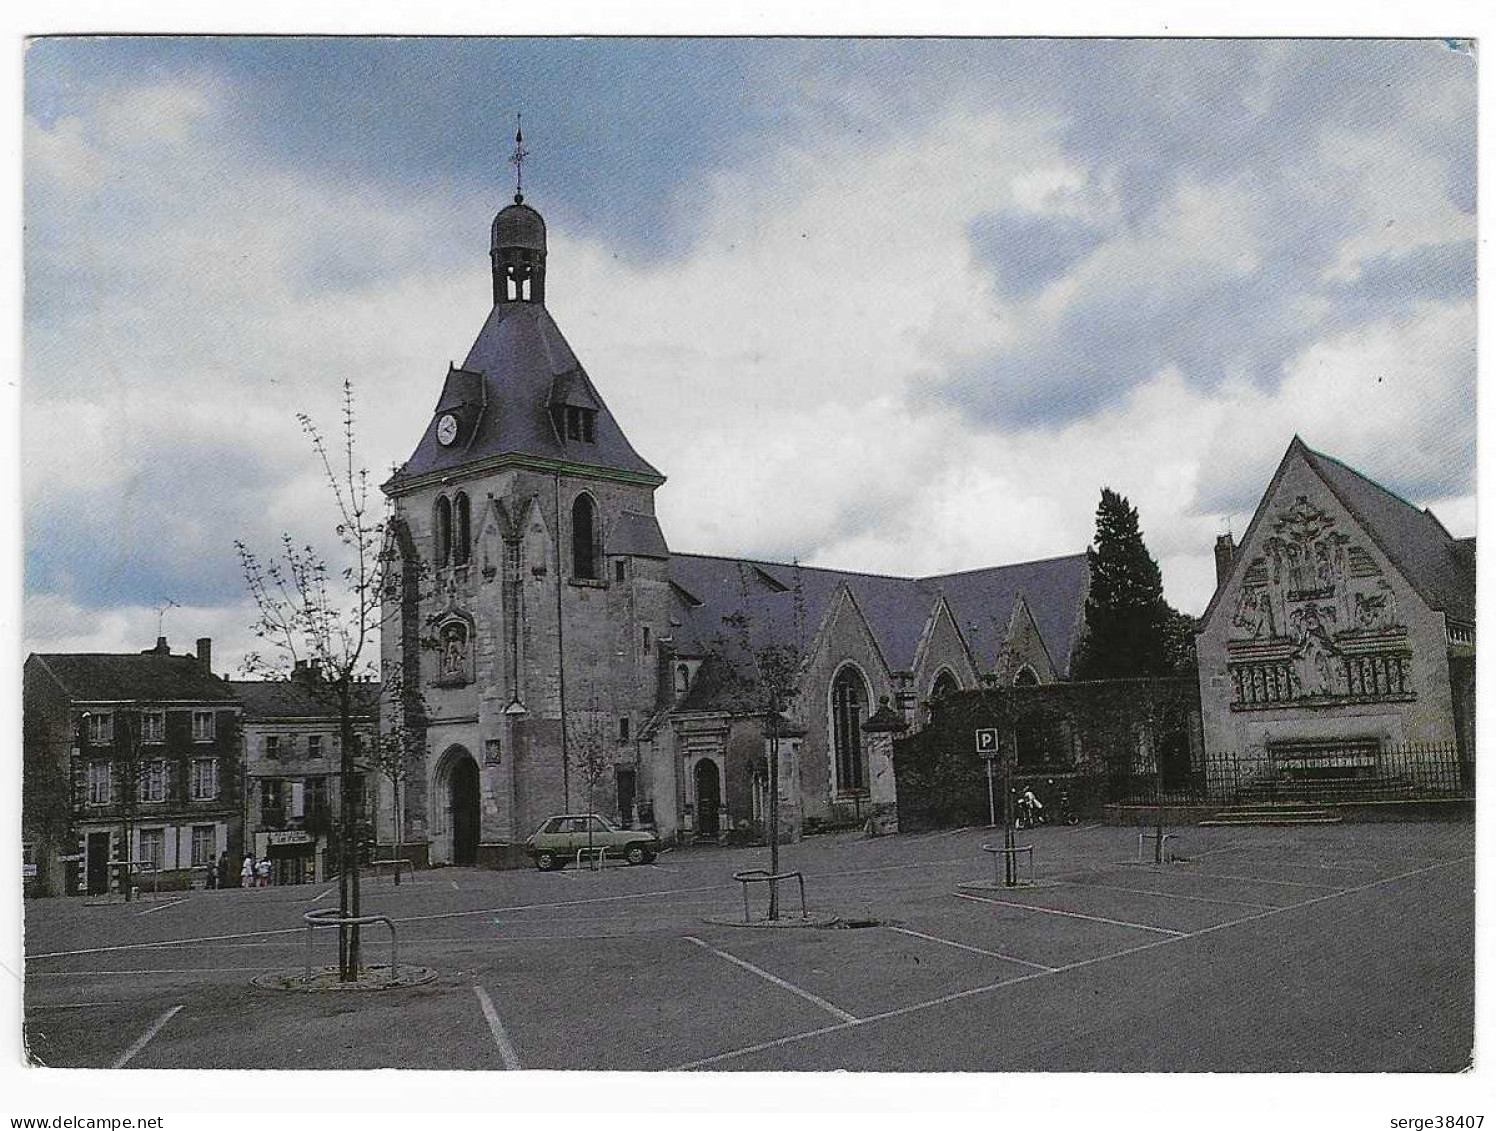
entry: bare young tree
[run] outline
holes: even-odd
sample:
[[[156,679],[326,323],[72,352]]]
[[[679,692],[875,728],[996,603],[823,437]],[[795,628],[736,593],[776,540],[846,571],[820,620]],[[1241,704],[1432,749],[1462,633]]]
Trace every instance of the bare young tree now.
[[[385,660],[383,664],[380,694],[382,723],[380,731],[367,751],[367,765],[390,784],[394,835],[393,855],[398,858],[402,855],[406,799],[406,786],[412,772],[424,764],[426,749],[425,731],[426,705],[415,680],[407,680],[403,665],[396,661]]]
[[[736,633],[739,701],[746,713],[761,716],[768,748],[768,796],[765,835],[770,850],[770,875],[779,875],[779,780],[780,742],[785,712],[798,692],[804,660],[805,606],[801,574],[797,560],[793,566],[793,580],[787,617],[775,614],[752,596],[746,566],[739,565],[742,604],[736,612],[724,618],[724,623]],[[770,880],[768,918],[776,921],[779,916],[777,881]]]
[[[358,803],[355,719],[368,711],[364,686],[380,674],[374,658],[382,618],[385,581],[393,559],[386,540],[387,514],[383,500],[370,501],[369,471],[358,463],[355,452],[355,404],[351,381],[343,382],[341,440],[336,456],[310,415],[296,414],[321,464],[336,507],[337,563],[331,563],[311,545],[300,546],[286,533],[275,556],[263,560],[241,540],[235,542],[245,580],[258,614],[252,628],[263,649],[248,654],[243,670],[261,678],[288,679],[298,659],[315,663],[323,675],[309,686],[337,710],[341,737],[339,836],[339,912],[344,919],[361,914],[358,845],[363,819]],[[361,968],[358,926],[339,927],[339,980],[357,981]]]
[[[568,758],[585,790],[586,810],[589,816],[595,812],[597,790],[613,767],[612,740],[609,725],[611,715],[601,710],[596,684],[589,688],[588,707],[582,718],[576,721],[568,731]],[[587,823],[588,847],[592,847],[592,825],[590,819]]]

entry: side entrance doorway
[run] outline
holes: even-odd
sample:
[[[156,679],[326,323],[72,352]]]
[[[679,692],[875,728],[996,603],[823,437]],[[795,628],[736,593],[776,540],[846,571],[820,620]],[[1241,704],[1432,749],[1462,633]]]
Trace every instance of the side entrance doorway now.
[[[701,758],[694,770],[698,836],[705,838],[718,838],[720,831],[720,774],[715,762],[708,758]]]
[[[457,761],[450,773],[450,809],[453,840],[453,863],[457,865],[476,865],[480,830],[479,807],[479,771],[476,763],[469,754]]]
[[[109,863],[110,833],[90,833],[87,838],[87,852],[86,869],[87,891],[88,895],[100,895],[107,894],[109,889]]]

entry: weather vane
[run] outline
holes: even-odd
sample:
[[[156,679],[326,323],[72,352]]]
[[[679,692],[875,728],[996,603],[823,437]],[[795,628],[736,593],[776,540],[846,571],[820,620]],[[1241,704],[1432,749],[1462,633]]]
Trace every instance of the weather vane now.
[[[521,115],[517,112],[516,117],[517,128],[515,138],[515,147],[509,159],[516,166],[516,184],[515,203],[523,203],[522,182],[523,161],[529,155],[529,151],[524,148],[521,124]]]

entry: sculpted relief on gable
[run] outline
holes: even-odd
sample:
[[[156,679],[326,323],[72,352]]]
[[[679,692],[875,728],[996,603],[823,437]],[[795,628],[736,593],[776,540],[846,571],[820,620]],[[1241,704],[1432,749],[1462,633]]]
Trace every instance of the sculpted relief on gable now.
[[[1301,495],[1274,516],[1260,555],[1249,561],[1230,621],[1228,649],[1237,710],[1292,705],[1307,699],[1346,701],[1411,696],[1411,668],[1395,592],[1370,554],[1337,526],[1337,520]]]

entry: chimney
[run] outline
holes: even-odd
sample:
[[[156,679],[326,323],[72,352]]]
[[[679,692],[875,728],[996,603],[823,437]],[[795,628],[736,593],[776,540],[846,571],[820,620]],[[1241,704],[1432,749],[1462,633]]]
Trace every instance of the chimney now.
[[[211,674],[212,670],[211,660],[212,656],[212,642],[210,637],[197,638],[196,645],[196,651],[198,660],[205,671]]]
[[[1224,585],[1231,572],[1236,548],[1232,534],[1228,532],[1218,536],[1215,545],[1216,580],[1218,590]]]
[[[150,655],[154,654],[159,655],[169,655],[169,648],[166,636],[158,636],[155,646],[149,649],[143,650],[142,654]]]

